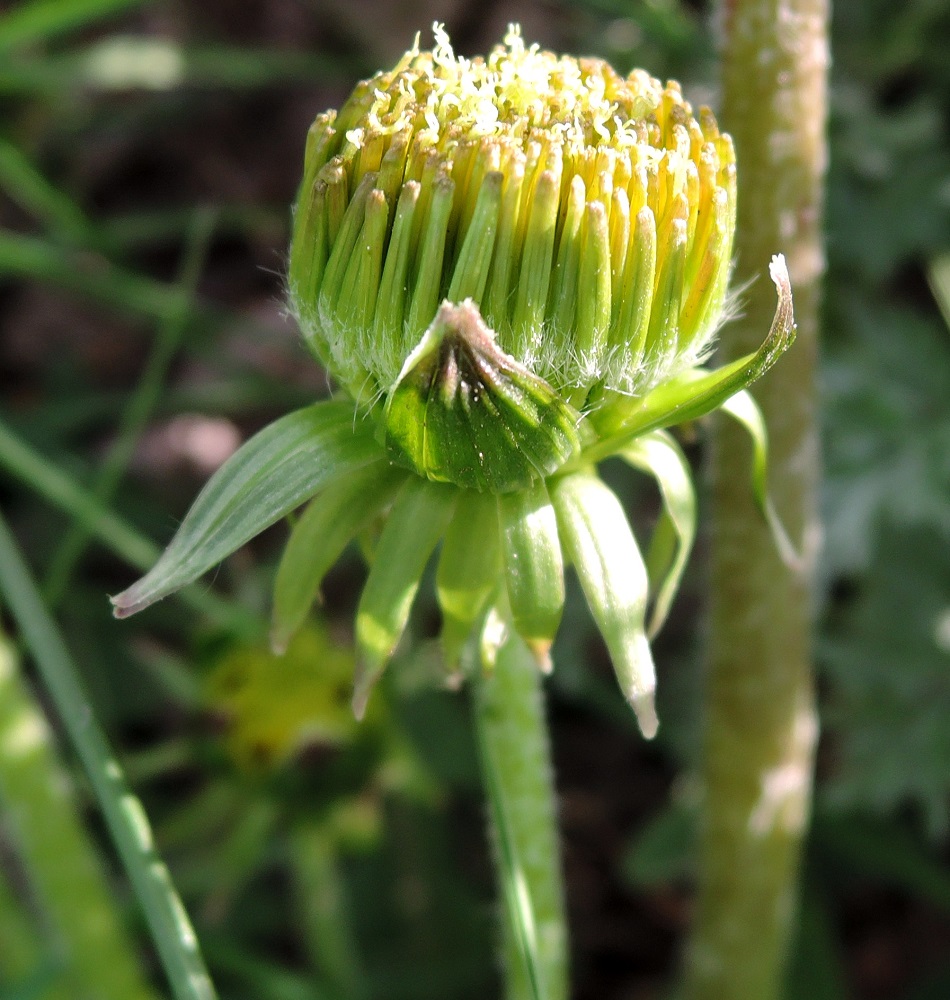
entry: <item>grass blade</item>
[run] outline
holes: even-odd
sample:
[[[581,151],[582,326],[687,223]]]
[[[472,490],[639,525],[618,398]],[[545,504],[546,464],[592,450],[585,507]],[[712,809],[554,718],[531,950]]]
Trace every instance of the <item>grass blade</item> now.
[[[0,422],[0,466],[84,527],[110,551],[143,572],[160,556],[160,548],[107,508],[90,493],[54,464],[28,447]],[[184,601],[236,635],[253,638],[263,633],[263,624],[256,622],[246,609],[233,606],[218,596],[203,590],[189,589],[181,594]]]
[[[54,980],[56,994],[117,1000],[159,1000],[136,960],[136,949],[124,925],[96,849],[85,827],[73,789],[50,729],[21,672],[12,645],[0,633],[0,800],[5,804],[5,830],[13,836],[13,848],[23,861],[46,925],[54,931],[55,943],[49,946],[62,963]]]
[[[33,215],[54,232],[73,244],[97,243],[95,228],[76,203],[50,183],[19,148],[6,140],[0,139],[0,187],[22,208]]]
[[[110,37],[62,54],[8,59],[0,65],[0,94],[55,97],[58,92],[81,90],[89,94],[144,90],[155,92],[200,88],[210,89],[248,90],[290,83],[300,80],[311,83],[316,80],[356,72],[353,66],[323,55],[224,46],[206,47],[185,47],[169,39],[127,35]]]
[[[99,20],[143,4],[144,0],[33,0],[33,2],[23,3],[0,18],[0,54],[19,46],[44,42],[77,29],[81,29]]]
[[[195,934],[165,866],[156,853],[149,825],[138,799],[132,794],[99,726],[58,628],[46,609],[27,566],[4,519],[0,515],[0,590],[19,628],[91,784],[113,840],[138,897],[177,1000],[214,1000],[216,993],[201,956]]]
[[[169,316],[161,322],[142,376],[121,417],[117,438],[100,465],[92,489],[93,496],[105,502],[112,496],[131,460],[136,444],[159,398],[164,380],[183,335],[191,311],[183,304],[178,314]],[[74,568],[82,556],[90,535],[89,529],[74,523],[54,552],[45,583],[45,595],[50,607],[55,608],[66,591]],[[210,211],[196,213],[191,227],[180,271],[180,286],[189,296],[193,296],[214,226],[214,214]]]
[[[172,322],[185,309],[194,309],[196,322],[211,328],[219,326],[223,317],[218,311],[202,303],[192,303],[190,295],[180,289],[145,277],[112,264],[99,254],[64,249],[43,239],[0,230],[0,275],[19,277],[54,285],[128,314]]]

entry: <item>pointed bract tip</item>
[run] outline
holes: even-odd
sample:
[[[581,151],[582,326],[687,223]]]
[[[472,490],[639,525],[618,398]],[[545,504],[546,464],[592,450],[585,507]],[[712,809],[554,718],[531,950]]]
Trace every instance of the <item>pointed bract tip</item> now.
[[[770,335],[770,340],[773,333],[779,334],[783,350],[791,344],[795,337],[794,309],[792,295],[791,282],[784,255],[777,254],[772,257],[769,267],[769,273],[775,285],[778,297],[778,301]]]
[[[659,724],[656,712],[653,692],[630,696],[628,700],[636,716],[639,727],[644,738],[649,740],[654,738],[658,730]]]
[[[381,672],[380,668],[360,657],[357,661],[354,679],[353,693],[351,701],[351,707],[357,721],[363,721],[369,698]]]
[[[371,687],[361,686],[355,689],[351,701],[351,706],[354,716],[358,722],[362,721],[365,715]]]
[[[525,641],[533,657],[540,672],[546,676],[551,674],[553,669],[553,662],[550,653],[552,644],[550,640],[544,639],[533,639]]]
[[[136,600],[134,596],[134,586],[124,591],[119,594],[110,596],[109,600],[112,605],[113,615],[116,619],[124,619],[133,615],[147,607],[152,602]]]
[[[269,638],[269,643],[271,651],[274,655],[283,656],[286,652],[290,637],[288,634],[281,630],[275,628],[271,632]]]
[[[773,281],[780,290],[790,289],[790,280],[788,272],[786,260],[783,254],[775,254],[771,259],[769,267],[770,275]]]

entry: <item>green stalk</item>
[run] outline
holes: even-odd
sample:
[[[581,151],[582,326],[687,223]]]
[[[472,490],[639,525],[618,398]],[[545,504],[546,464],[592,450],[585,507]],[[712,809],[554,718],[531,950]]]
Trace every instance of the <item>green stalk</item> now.
[[[61,635],[41,600],[35,583],[4,519],[0,516],[0,592],[18,624],[57,711],[86,772],[114,842],[140,902],[177,1000],[214,1000],[216,993],[206,970],[192,926],[165,867],[155,851],[151,831],[139,800],[132,794],[98,724]]]
[[[56,965],[56,994],[82,1000],[156,1000],[158,995],[148,983],[136,959],[134,943],[124,927],[101,862],[81,820],[73,790],[55,746],[53,735],[19,670],[11,645],[0,635],[0,801],[15,848],[33,888]]]
[[[795,912],[801,847],[810,807],[813,754],[817,731],[812,680],[812,584],[818,537],[817,505],[818,457],[815,381],[818,300],[824,263],[820,233],[825,147],[828,8],[826,0],[723,0],[723,124],[735,140],[740,181],[735,286],[759,276],[743,300],[743,320],[727,329],[724,340],[729,358],[753,350],[768,327],[774,304],[770,284],[762,276],[773,252],[786,254],[795,298],[798,338],[788,354],[756,387],[755,395],[765,415],[771,437],[770,488],[779,515],[803,558],[794,570],[784,565],[748,487],[749,450],[741,431],[722,420],[716,427],[711,458],[713,512],[708,690],[703,776],[704,802],[698,910],[688,961],[686,995],[691,1000],[774,1000],[780,995]]]
[[[510,627],[493,665],[487,666],[477,684],[475,700],[475,724],[488,803],[491,835],[504,902],[503,947],[507,1000],[565,1000],[568,995],[568,947],[560,864],[553,776],[540,675],[535,657]]]
[[[89,242],[96,243],[94,226],[70,197],[50,183],[21,149],[12,143],[0,137],[0,189],[23,209],[35,217],[58,237],[71,244],[80,245]]]

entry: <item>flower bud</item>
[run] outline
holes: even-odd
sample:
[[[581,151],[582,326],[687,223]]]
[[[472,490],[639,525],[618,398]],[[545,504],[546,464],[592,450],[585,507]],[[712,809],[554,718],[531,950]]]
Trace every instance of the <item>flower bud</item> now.
[[[516,27],[485,59],[456,57],[444,31],[436,25],[433,51],[412,48],[394,69],[361,84],[338,113],[318,115],[308,137],[304,178],[297,202],[289,281],[291,303],[310,347],[347,392],[367,407],[387,398],[445,300],[457,306],[468,299],[502,353],[549,386],[580,414],[637,396],[702,360],[719,323],[726,291],[735,219],[735,169],[732,145],[705,108],[696,118],[674,81],[664,85],[640,70],[623,77],[599,59],[577,59],[526,46]]]
[[[702,366],[723,313],[735,221],[735,166],[732,145],[705,108],[695,117],[676,83],[663,84],[639,70],[623,77],[601,60],[561,57],[524,44],[516,27],[485,59],[458,58],[438,25],[433,51],[410,50],[395,68],[359,85],[340,111],[319,115],[310,130],[295,218],[288,280],[291,304],[309,346],[351,399],[316,403],[280,419],[250,440],[211,478],[152,571],[113,600],[118,617],[133,613],[190,582],[273,522],[309,501],[289,540],[275,589],[274,640],[283,648],[303,621],[326,571],[351,539],[383,521],[356,618],[358,661],[353,707],[362,715],[371,689],[400,642],[425,566],[442,541],[435,587],[444,615],[443,642],[450,671],[457,670],[471,639],[486,670],[503,640],[496,623],[516,630],[545,670],[564,602],[564,566],[572,565],[627,696],[648,736],[656,730],[649,637],[666,615],[695,535],[695,504],[688,462],[665,429],[725,406],[753,435],[756,500],[771,525],[777,524],[765,493],[766,440],[762,418],[745,389],[770,368],[795,339],[791,289],[783,257],[771,262],[779,306],[760,349],[714,371]],[[617,455],[657,479],[665,507],[644,562],[619,500],[593,473],[598,462]]]

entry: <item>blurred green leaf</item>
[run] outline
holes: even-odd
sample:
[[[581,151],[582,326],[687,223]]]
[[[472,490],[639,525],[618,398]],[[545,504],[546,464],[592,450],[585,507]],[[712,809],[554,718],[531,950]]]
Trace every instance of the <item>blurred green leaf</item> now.
[[[339,69],[334,56],[232,47],[221,45],[210,47],[183,47],[173,40],[150,37],[115,35],[80,49],[61,54],[21,59],[11,58],[0,66],[0,93],[12,96],[46,95],[53,96],[58,92],[79,90],[88,94],[143,90],[158,92],[195,88],[240,90],[259,88],[297,81],[310,81],[328,78]]]
[[[77,244],[87,241],[95,242],[96,236],[94,228],[78,206],[64,193],[51,184],[24,153],[16,146],[0,138],[0,187],[10,198],[66,239]]]
[[[43,239],[0,230],[0,278],[20,277],[60,286],[108,306],[132,315],[142,315],[174,323],[182,313],[191,314],[208,324],[221,320],[221,313],[205,304],[195,303],[187,291],[146,277],[115,265],[100,254],[89,250],[68,250]]]
[[[836,870],[851,872],[876,883],[883,883],[902,890],[915,897],[926,901],[950,914],[950,871],[935,851],[907,829],[905,824],[894,821],[830,814],[825,813],[816,819],[816,847],[821,856],[827,857]]]
[[[116,14],[143,4],[146,0],[32,0],[7,11],[0,18],[0,53],[21,45],[27,45],[47,41],[72,31],[83,28]]]
[[[942,836],[950,829],[950,725],[950,564],[947,539],[926,528],[912,529],[888,523],[879,537],[872,562],[856,594],[830,625],[819,651],[830,687],[824,725],[834,734],[833,751],[821,796],[826,805],[886,815],[912,804],[919,811],[932,837]]]
[[[929,526],[950,543],[950,385],[950,338],[937,326],[906,310],[900,310],[871,294],[849,296],[843,317],[851,332],[850,343],[831,346],[823,373],[826,481],[825,504],[826,536],[825,562],[828,573],[866,570],[877,533],[886,518],[898,524]]]
[[[698,814],[695,803],[689,803],[682,797],[675,797],[671,803],[648,822],[638,834],[623,860],[623,871],[626,878],[635,885],[641,887],[655,887],[663,883],[686,881],[695,875],[696,855],[698,843]]]
[[[837,944],[837,928],[825,894],[806,872],[806,881],[800,906],[796,935],[790,960],[784,1000],[847,1000],[850,996],[843,959]]]

